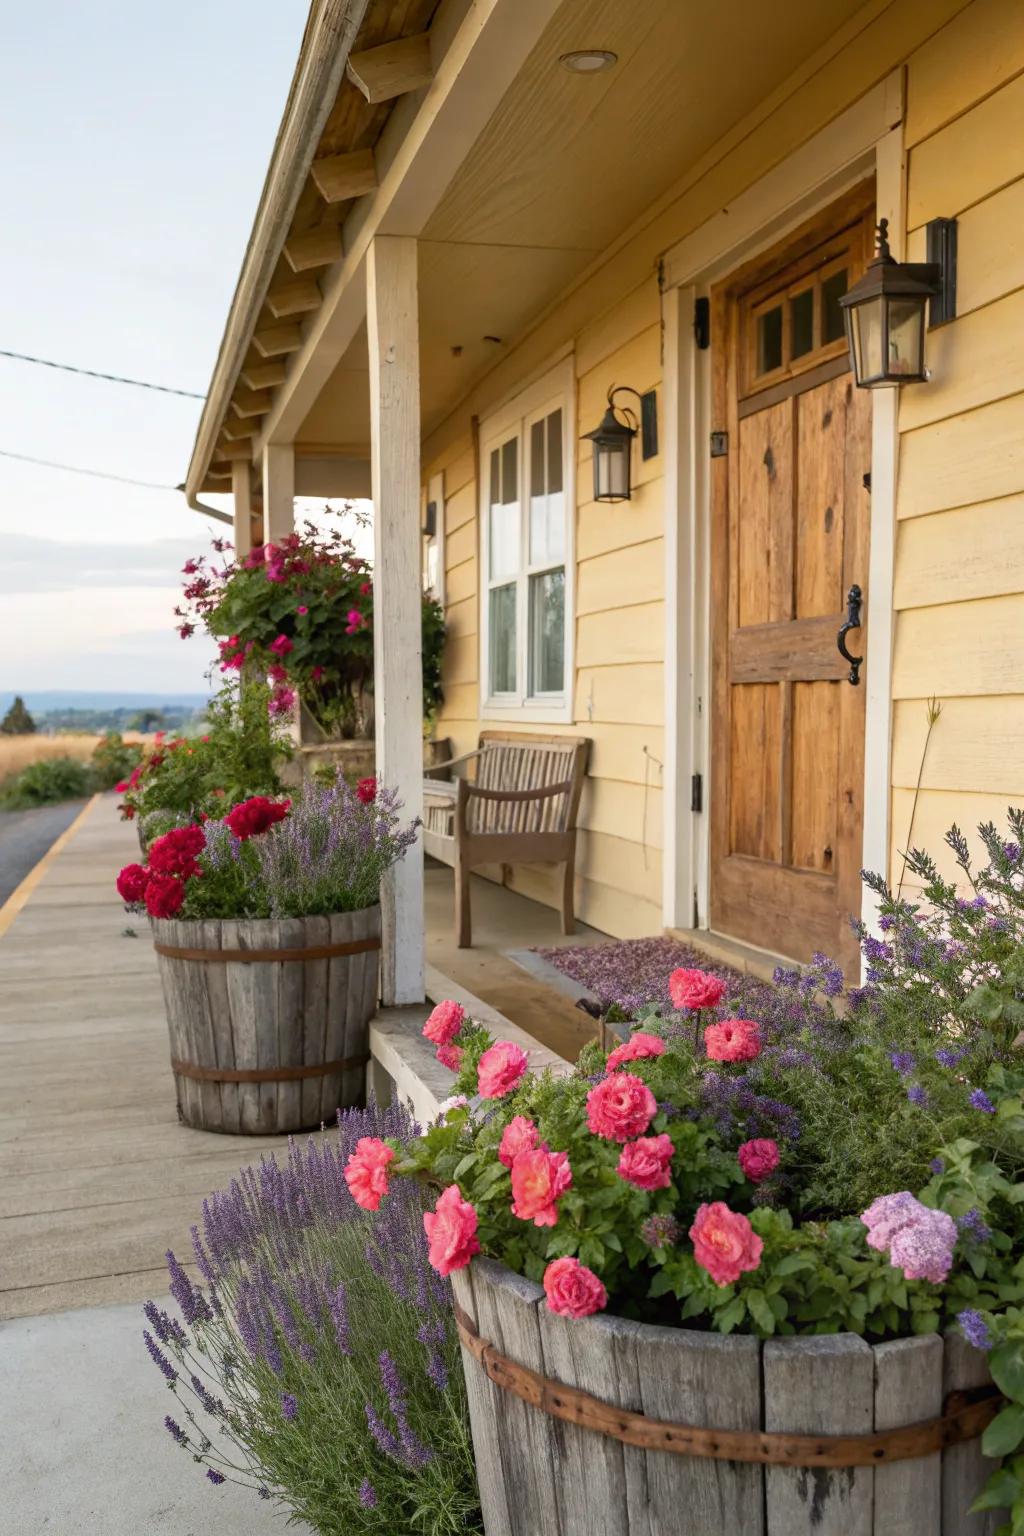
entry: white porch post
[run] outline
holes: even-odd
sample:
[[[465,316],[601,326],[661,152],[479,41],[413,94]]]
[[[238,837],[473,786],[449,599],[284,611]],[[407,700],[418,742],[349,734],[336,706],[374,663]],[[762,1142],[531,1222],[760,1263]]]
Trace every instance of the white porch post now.
[[[412,237],[377,236],[368,249],[367,298],[371,416],[371,470],[374,513],[374,633],[376,761],[379,780],[399,791],[406,817],[422,816],[422,691],[420,549],[420,445],[417,264],[417,241]],[[382,995],[385,1004],[416,1003],[424,998],[423,850],[420,838],[387,879],[382,895],[383,938]]]
[[[290,444],[267,444],[263,450],[263,508],[264,538],[266,542],[275,542],[294,532],[295,460],[294,447]]]
[[[232,480],[234,528],[233,540],[236,558],[244,558],[252,549],[251,466],[249,460],[235,460],[232,464]]]

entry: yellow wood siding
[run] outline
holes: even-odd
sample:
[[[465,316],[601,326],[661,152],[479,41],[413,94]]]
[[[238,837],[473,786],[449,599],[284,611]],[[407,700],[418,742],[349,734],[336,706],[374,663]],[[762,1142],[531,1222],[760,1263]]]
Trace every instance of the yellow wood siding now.
[[[924,259],[924,221],[939,215],[958,217],[958,317],[926,338],[931,381],[904,389],[900,403],[900,455],[894,605],[892,876],[898,880],[907,839],[934,852],[945,872],[953,873],[942,836],[954,821],[969,834],[980,820],[1003,822],[1007,805],[1024,803],[1024,372],[1021,339],[1024,334],[1024,10],[1018,0],[975,0],[909,57],[907,73],[908,256]],[[926,699],[937,696],[944,707],[928,739]]]

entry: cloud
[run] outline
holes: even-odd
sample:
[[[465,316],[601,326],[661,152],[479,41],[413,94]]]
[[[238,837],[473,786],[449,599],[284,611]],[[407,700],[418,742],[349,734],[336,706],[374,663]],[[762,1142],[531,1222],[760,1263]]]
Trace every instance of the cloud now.
[[[141,543],[127,543],[47,540],[18,533],[6,533],[3,542],[3,558],[0,562],[0,593],[6,596],[132,587],[177,588],[183,563],[203,549],[204,539],[170,539]]]

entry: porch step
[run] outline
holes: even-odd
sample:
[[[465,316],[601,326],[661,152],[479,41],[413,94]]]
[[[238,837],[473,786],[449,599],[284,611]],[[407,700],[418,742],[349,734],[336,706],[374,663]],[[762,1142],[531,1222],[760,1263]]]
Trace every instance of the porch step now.
[[[665,933],[692,948],[707,954],[709,958],[729,965],[742,972],[770,982],[777,966],[785,969],[800,968],[801,963],[789,957],[710,930],[668,928]]]

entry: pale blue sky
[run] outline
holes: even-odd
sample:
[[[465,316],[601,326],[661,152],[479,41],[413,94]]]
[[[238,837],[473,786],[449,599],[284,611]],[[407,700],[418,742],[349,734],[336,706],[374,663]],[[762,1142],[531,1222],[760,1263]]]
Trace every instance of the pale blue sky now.
[[[206,388],[299,46],[307,0],[84,0],[4,8],[0,57],[0,347],[201,392]],[[180,567],[187,555],[206,547],[212,526],[175,494],[127,487],[0,459],[0,614],[4,639],[0,662],[0,688],[201,689],[210,652],[199,639],[182,643],[170,629]],[[0,358],[0,448],[173,485],[183,481],[201,403],[89,380]]]

